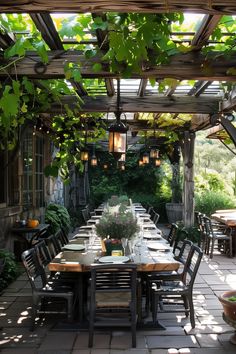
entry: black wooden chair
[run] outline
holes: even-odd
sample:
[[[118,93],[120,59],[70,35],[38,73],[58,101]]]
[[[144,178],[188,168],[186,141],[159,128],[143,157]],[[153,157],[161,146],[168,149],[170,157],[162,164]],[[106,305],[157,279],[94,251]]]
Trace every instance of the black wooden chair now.
[[[151,307],[152,313],[153,323],[156,323],[157,317],[157,313],[159,305],[161,299],[162,306],[165,299],[168,305],[172,307],[177,304],[177,300],[183,301],[184,311],[187,317],[190,312],[190,320],[192,328],[196,327],[195,326],[195,321],[193,300],[192,295],[193,291],[193,287],[197,272],[202,258],[203,252],[198,246],[192,245],[186,262],[184,268],[183,272],[181,274],[181,280],[165,280],[157,281],[152,283],[151,296]],[[164,307],[161,306],[163,312],[179,312],[182,310],[178,308],[177,309],[171,308],[170,310],[166,310],[164,305]],[[171,300],[173,302],[168,302]]]
[[[226,254],[230,257],[234,256],[233,255],[233,250],[232,229],[230,228],[226,228],[226,226],[225,225],[223,230],[221,225],[214,224],[210,218],[206,216],[203,217],[204,221],[206,237],[205,246],[205,251],[207,255],[211,258],[213,258],[213,254],[215,246],[217,246],[218,250]]]
[[[184,271],[184,267],[188,258],[188,256],[192,246],[192,242],[189,240],[184,240],[179,242],[175,249],[175,254],[174,259],[180,262],[182,264],[181,265],[178,271],[169,271],[155,272],[147,273],[145,277],[146,295],[146,301],[145,306],[147,315],[149,312],[150,300],[152,284],[154,282],[162,281],[181,280],[183,271]]]
[[[137,272],[135,264],[106,264],[102,265],[92,266],[91,273],[90,303],[89,330],[89,347],[93,346],[94,327],[106,327],[117,326],[121,327],[126,326],[131,327],[132,337],[132,346],[136,348],[136,343],[137,299]]]
[[[62,283],[58,284],[54,284],[52,281],[48,282],[47,275],[43,266],[39,263],[35,248],[30,248],[32,249],[27,250],[22,253],[22,261],[29,279],[32,291],[32,319],[31,330],[34,330],[36,317],[38,314],[53,313],[59,313],[59,312],[51,309],[50,308],[50,303],[54,298],[54,302],[59,299],[64,299],[67,304],[67,310],[61,312],[60,313],[67,313],[68,320],[72,320],[73,314],[73,299],[74,295],[72,289],[67,285],[64,286]],[[49,306],[45,309],[44,307],[45,305]]]
[[[177,224],[173,223],[172,222],[170,230],[168,235],[164,235],[164,237],[168,242],[171,245],[169,246],[173,246],[175,241],[177,237],[178,228]]]

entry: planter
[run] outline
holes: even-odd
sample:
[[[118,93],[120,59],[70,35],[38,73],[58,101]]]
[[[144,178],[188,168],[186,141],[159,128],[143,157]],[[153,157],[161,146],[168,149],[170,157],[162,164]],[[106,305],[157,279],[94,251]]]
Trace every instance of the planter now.
[[[231,290],[233,291],[227,291],[220,296],[219,297],[219,301],[221,302],[225,316],[229,318],[231,320],[236,322],[236,301],[231,301],[227,299],[233,296],[236,296],[236,290]]]
[[[236,301],[231,301],[227,299],[233,296],[236,296],[236,290],[231,290],[233,291],[228,291],[219,296],[219,300],[221,303],[223,307],[223,317],[224,321],[235,329],[236,329]],[[236,330],[233,335],[230,338],[230,342],[235,345],[236,345]]]
[[[183,219],[183,204],[181,203],[166,203],[166,210],[168,221],[171,225],[171,223],[175,223],[178,221],[182,221]]]

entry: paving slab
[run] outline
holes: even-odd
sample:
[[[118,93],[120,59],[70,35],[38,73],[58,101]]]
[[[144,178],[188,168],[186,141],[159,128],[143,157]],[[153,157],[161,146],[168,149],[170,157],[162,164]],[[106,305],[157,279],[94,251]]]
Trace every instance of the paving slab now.
[[[199,345],[197,341],[195,336],[191,335],[183,337],[184,336],[170,336],[167,341],[166,337],[160,336],[154,336],[156,337],[151,336],[147,336],[147,345],[149,349],[160,348],[164,348],[162,349],[169,348],[173,348],[177,349],[185,347],[188,348],[199,347]]]

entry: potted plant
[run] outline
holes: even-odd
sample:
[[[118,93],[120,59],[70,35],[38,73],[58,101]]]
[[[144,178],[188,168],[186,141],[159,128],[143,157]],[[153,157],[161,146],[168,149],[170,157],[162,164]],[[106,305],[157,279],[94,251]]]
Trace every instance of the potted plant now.
[[[236,290],[231,290],[224,292],[220,297],[219,295],[219,300],[221,303],[223,307],[223,318],[227,324],[231,325],[232,327],[236,329]],[[231,343],[236,345],[236,330],[232,336],[231,335],[230,341]]]
[[[236,323],[236,290],[231,290],[224,292],[220,297],[219,295],[219,300],[221,303],[222,304],[225,316],[229,318],[230,320],[235,321],[235,325]]]
[[[114,249],[121,249],[122,251],[122,246],[121,239],[129,239],[133,237],[135,233],[139,231],[139,227],[137,224],[137,220],[130,211],[120,211],[117,213],[112,214],[108,212],[104,213],[102,217],[96,227],[97,234],[104,240],[106,249],[108,255]]]

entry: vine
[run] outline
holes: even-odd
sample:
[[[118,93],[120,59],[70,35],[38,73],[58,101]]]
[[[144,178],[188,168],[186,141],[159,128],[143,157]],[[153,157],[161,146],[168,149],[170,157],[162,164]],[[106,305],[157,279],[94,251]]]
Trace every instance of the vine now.
[[[33,82],[26,77],[18,78],[16,67],[18,62],[28,55],[28,51],[33,50],[37,52],[43,64],[47,64],[49,60],[47,46],[28,15],[1,14],[0,19],[0,33],[15,33],[14,43],[4,51],[4,60],[0,70],[7,73],[7,78],[0,86],[0,149],[13,149],[19,139],[20,127],[34,121],[39,117],[40,112],[48,112],[53,102],[58,102],[66,113],[53,117],[52,128],[52,138],[58,150],[54,160],[46,173],[55,175],[61,169],[64,177],[68,176],[68,168],[73,164],[82,169],[79,152],[84,143],[82,127],[84,117],[80,111],[81,99],[78,95],[77,105],[72,109],[67,106],[63,107],[61,98],[65,95],[71,94],[72,90],[67,81],[71,79],[82,83],[86,91],[92,85],[96,88],[101,87],[102,80],[86,80],[81,78],[80,63],[67,63],[64,68],[66,80],[40,80]],[[74,49],[83,51],[86,58],[94,58],[95,62],[93,66],[94,72],[99,71],[102,67],[101,62],[96,62],[96,58],[102,56],[102,61],[109,65],[110,70],[120,74],[124,77],[130,77],[131,73],[140,71],[157,65],[166,64],[174,54],[191,50],[191,46],[175,42],[171,36],[171,31],[180,29],[184,19],[183,14],[176,13],[166,14],[109,13],[104,17],[93,17],[89,14],[82,14],[69,16],[63,19],[59,17],[54,18],[55,25],[62,40],[67,39],[75,39],[79,42],[74,45]],[[235,50],[235,35],[225,36],[222,42],[222,32],[234,33],[236,29],[236,24],[231,16],[224,16],[212,35],[212,39],[218,42],[202,49],[207,58],[209,51],[220,50],[230,56]],[[98,139],[105,134],[105,128],[99,119],[103,115],[100,114],[86,117],[94,123],[91,139]],[[158,86],[159,92],[168,87],[175,87],[178,82],[174,79],[167,79],[160,82]],[[159,124],[168,131],[168,126],[173,125],[173,120],[167,115],[163,115]],[[95,44],[90,40],[94,38],[97,30],[102,31],[104,35],[103,42]],[[178,127],[188,122],[188,118],[182,116],[175,119],[174,124]],[[9,65],[13,68],[14,75],[8,73]],[[149,78],[153,87],[156,83],[155,78]],[[230,68],[228,74],[235,74],[235,68]],[[65,50],[71,48],[65,44]]]

